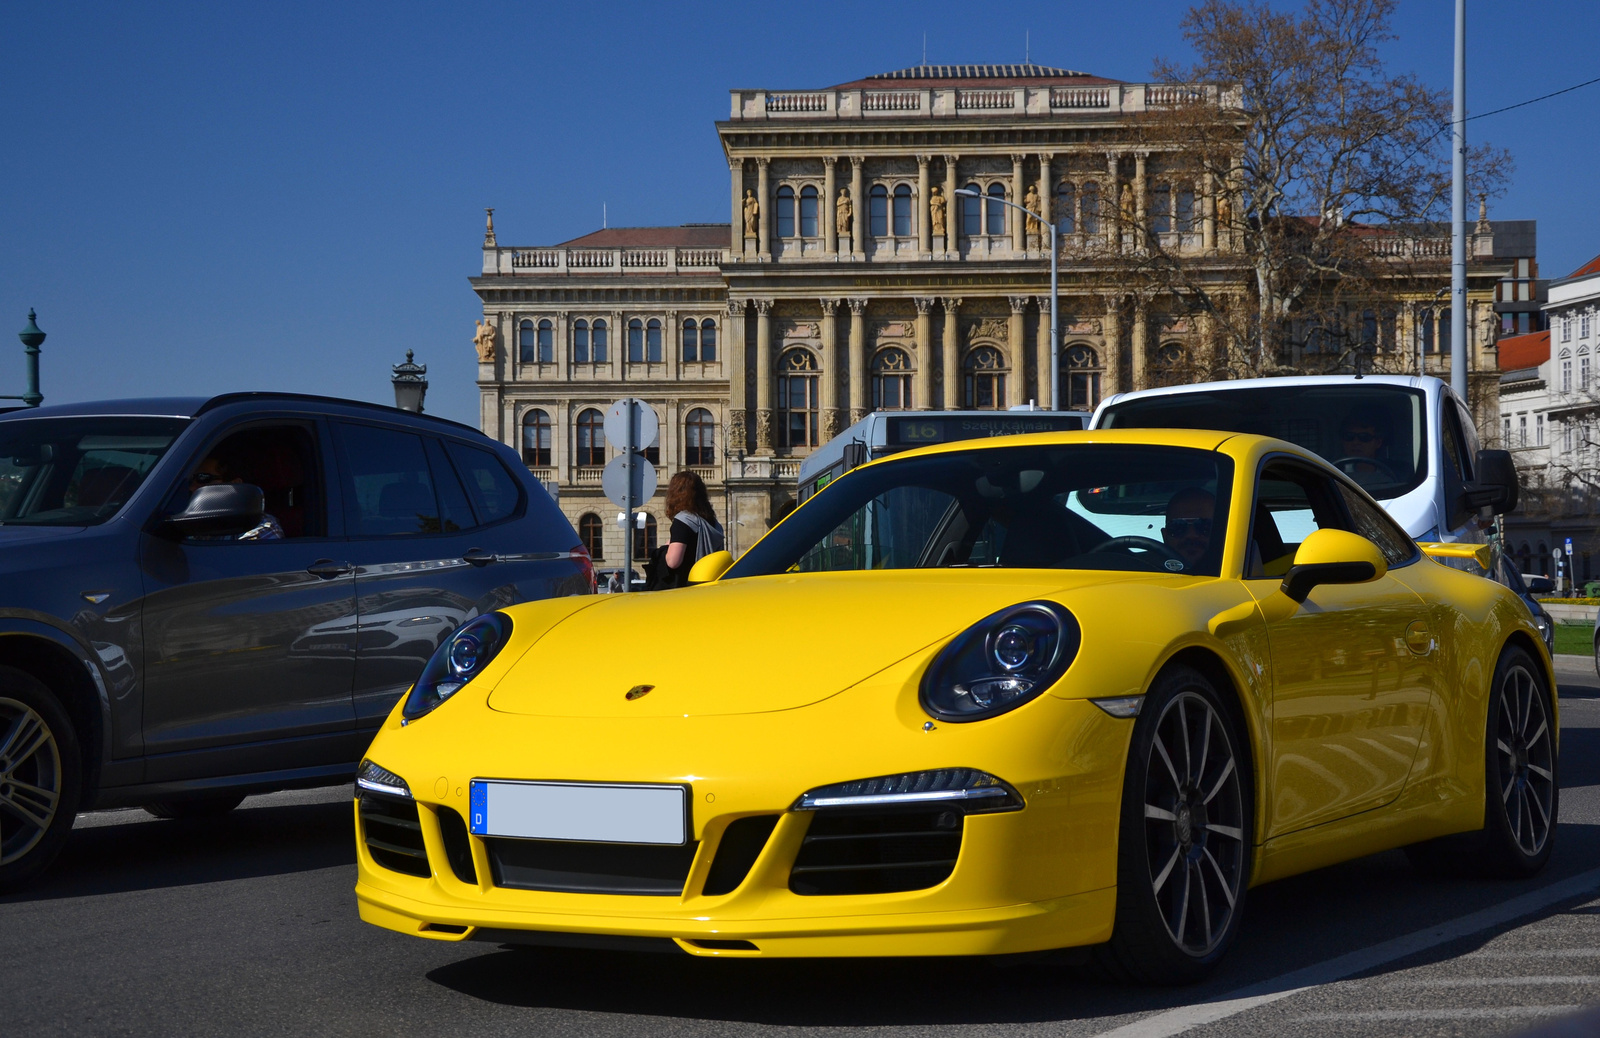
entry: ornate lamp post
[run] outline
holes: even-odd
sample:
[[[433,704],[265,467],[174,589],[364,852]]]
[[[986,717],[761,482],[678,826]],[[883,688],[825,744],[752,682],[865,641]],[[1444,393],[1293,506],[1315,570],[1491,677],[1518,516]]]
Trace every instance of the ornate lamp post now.
[[[25,348],[26,360],[26,392],[19,396],[0,396],[3,400],[21,400],[26,407],[37,407],[42,403],[43,397],[39,388],[39,361],[40,347],[46,338],[46,334],[37,327],[35,311],[30,308],[27,324],[18,336]]]
[[[405,362],[392,367],[393,374],[391,379],[397,408],[415,413],[422,413],[423,403],[428,386],[426,375],[427,366],[414,364],[414,351],[408,349]]]
[[[1060,410],[1059,389],[1059,354],[1057,328],[1057,318],[1059,309],[1058,288],[1058,263],[1057,230],[1053,222],[1045,221],[1043,216],[1007,199],[984,195],[975,190],[963,188],[955,190],[955,194],[986,201],[998,201],[1038,220],[1049,233],[1050,253],[1051,310],[1050,319],[1050,381],[1049,406],[1052,411]],[[1021,371],[1021,353],[1017,352],[1018,371]],[[1014,344],[1014,349],[1019,348],[1021,344]]]

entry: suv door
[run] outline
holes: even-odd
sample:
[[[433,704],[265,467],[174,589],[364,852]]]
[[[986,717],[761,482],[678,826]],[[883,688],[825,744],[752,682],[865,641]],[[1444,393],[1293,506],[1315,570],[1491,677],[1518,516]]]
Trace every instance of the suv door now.
[[[450,632],[470,618],[520,601],[589,591],[589,583],[570,553],[578,540],[549,499],[516,480],[494,452],[413,429],[348,420],[336,423],[350,536],[349,553],[356,566],[359,630],[353,698],[357,728],[374,730],[421,671],[428,657]]]
[[[174,538],[160,532],[158,522],[141,535],[139,558],[144,582],[143,731],[148,782],[319,766],[353,761],[358,754],[349,696],[354,670],[355,581],[341,541],[333,537],[326,430],[315,420],[259,421],[228,427],[188,461],[182,479],[169,493],[162,515],[180,511],[195,488],[194,475],[202,464],[222,457],[234,478],[260,486],[285,535],[280,539]]]

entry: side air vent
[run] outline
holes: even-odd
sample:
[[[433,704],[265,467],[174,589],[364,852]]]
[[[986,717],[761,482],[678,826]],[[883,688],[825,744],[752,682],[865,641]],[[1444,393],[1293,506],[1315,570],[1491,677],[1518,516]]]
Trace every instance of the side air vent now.
[[[359,801],[359,814],[364,842],[374,861],[384,868],[418,877],[429,877],[431,873],[423,841],[417,806],[414,801],[378,794],[363,789]]]
[[[798,895],[819,896],[902,892],[933,887],[950,876],[959,854],[963,835],[964,815],[951,809],[898,809],[887,810],[827,809],[816,811],[790,874],[789,889]]]
[[[776,815],[741,817],[730,824],[721,836],[703,891],[706,896],[716,896],[730,893],[742,883],[768,840],[780,816]]]
[[[478,881],[472,857],[469,833],[465,821],[459,813],[447,807],[439,807],[437,811],[442,839],[450,867],[456,878],[465,884],[476,885]]]

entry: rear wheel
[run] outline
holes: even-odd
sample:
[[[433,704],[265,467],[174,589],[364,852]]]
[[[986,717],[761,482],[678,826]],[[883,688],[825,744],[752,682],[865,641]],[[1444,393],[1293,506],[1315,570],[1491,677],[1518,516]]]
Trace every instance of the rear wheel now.
[[[1234,940],[1248,877],[1251,818],[1247,760],[1227,703],[1203,673],[1178,665],[1159,676],[1146,696],[1134,730],[1124,782],[1118,853],[1117,909],[1112,940],[1097,951],[1097,960],[1113,975],[1143,983],[1175,984],[1196,982],[1208,974]]]
[[[81,795],[81,759],[76,736],[68,716],[46,686],[22,671],[0,666],[0,890],[14,889],[36,876],[57,856],[70,833]]]
[[[146,812],[160,819],[184,819],[216,817],[228,813],[238,806],[245,798],[243,794],[224,793],[151,802],[142,805]]]

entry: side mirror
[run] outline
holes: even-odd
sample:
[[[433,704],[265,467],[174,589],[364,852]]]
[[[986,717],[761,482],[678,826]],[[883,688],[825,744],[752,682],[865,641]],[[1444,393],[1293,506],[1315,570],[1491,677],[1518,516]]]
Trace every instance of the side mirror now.
[[[1476,462],[1477,482],[1467,487],[1463,494],[1464,502],[1471,508],[1490,508],[1497,514],[1512,512],[1517,506],[1519,495],[1519,481],[1511,453],[1505,450],[1483,449],[1478,452]]]
[[[163,531],[174,537],[223,536],[241,533],[259,524],[264,513],[264,496],[261,489],[253,485],[220,483],[200,487],[182,512],[165,518],[162,523]]]
[[[727,551],[718,551],[705,556],[692,566],[686,582],[691,585],[713,582],[721,577],[734,561],[732,554]]]
[[[1554,581],[1552,577],[1541,575],[1523,575],[1523,581],[1530,594],[1551,594],[1554,590]]]
[[[1382,577],[1387,571],[1386,560],[1373,542],[1357,534],[1333,529],[1322,529],[1312,533],[1299,545],[1294,562],[1283,579],[1281,590],[1294,601],[1303,603],[1313,588],[1321,584],[1348,584],[1369,582]]]

